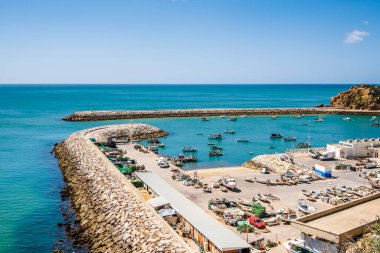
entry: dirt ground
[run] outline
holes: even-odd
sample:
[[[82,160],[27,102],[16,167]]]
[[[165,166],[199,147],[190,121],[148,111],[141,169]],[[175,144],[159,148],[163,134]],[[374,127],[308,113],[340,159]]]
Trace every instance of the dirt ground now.
[[[227,175],[231,177],[235,178],[238,190],[234,191],[223,192],[219,189],[213,189],[212,193],[205,193],[200,189],[196,189],[190,186],[185,186],[182,182],[171,180],[171,169],[176,168],[172,166],[166,169],[162,169],[155,163],[156,155],[152,153],[145,154],[134,149],[132,145],[120,145],[119,147],[128,152],[128,156],[137,160],[138,163],[145,165],[146,169],[156,173],[169,183],[188,198],[198,205],[208,213],[224,224],[223,220],[208,209],[208,201],[212,198],[226,198],[230,200],[238,201],[239,199],[250,200],[258,194],[272,194],[280,199],[269,204],[275,209],[283,208],[288,209],[297,210],[298,200],[304,197],[301,190],[320,190],[332,187],[336,185],[343,185],[353,187],[364,185],[370,187],[369,183],[363,178],[359,176],[360,172],[341,172],[333,171],[333,175],[337,178],[317,181],[307,184],[300,184],[292,186],[269,186],[255,182],[253,183],[245,181],[246,177],[255,178],[274,179],[279,178],[279,174],[269,174],[265,175],[251,169],[240,167],[229,167],[201,170],[197,170],[197,177],[206,183],[214,182]],[[268,239],[273,241],[282,242],[291,238],[300,236],[299,232],[290,226],[291,225],[280,225],[269,227],[270,232],[266,233],[259,230],[255,233],[248,234],[248,241],[251,242],[261,238]],[[296,162],[304,164],[308,166],[313,165],[319,161],[306,157],[296,157]],[[332,207],[332,205],[320,201],[308,203],[319,210],[323,210]],[[225,225],[230,229],[239,235],[245,240],[247,239],[247,234],[240,234],[233,226]],[[271,252],[287,252],[281,245],[271,250]],[[194,177],[194,171],[186,171],[190,176]],[[335,161],[328,161],[322,163],[332,165]],[[269,211],[271,208],[268,204],[262,203]]]

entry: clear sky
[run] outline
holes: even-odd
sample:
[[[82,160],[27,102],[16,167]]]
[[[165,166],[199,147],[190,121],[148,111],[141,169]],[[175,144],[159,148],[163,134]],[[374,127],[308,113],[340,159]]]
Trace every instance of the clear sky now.
[[[380,0],[187,0],[45,0],[0,0],[0,83],[170,83],[349,83],[380,83]]]

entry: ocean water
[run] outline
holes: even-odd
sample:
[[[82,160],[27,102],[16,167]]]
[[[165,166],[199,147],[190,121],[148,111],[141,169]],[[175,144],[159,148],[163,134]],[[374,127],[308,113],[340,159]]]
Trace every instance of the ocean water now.
[[[286,143],[282,140],[270,140],[269,135],[274,132],[297,137],[300,142],[307,140],[309,131],[313,146],[322,146],[329,142],[350,138],[379,137],[379,128],[369,127],[369,117],[361,116],[353,116],[351,121],[343,121],[341,116],[327,116],[325,122],[319,123],[313,122],[314,116],[308,116],[301,119],[295,119],[290,116],[272,120],[268,117],[255,117],[239,118],[235,123],[219,117],[211,118],[209,122],[204,122],[197,118],[128,120],[89,122],[65,122],[60,119],[64,116],[78,110],[125,109],[148,109],[250,107],[310,107],[323,103],[328,103],[331,96],[350,87],[346,85],[197,85],[174,86],[170,85],[148,86],[88,85],[90,86],[2,85],[0,91],[0,252],[50,252],[57,246],[69,251],[76,251],[67,239],[63,228],[56,225],[63,220],[60,209],[62,205],[59,192],[64,185],[56,160],[50,152],[54,144],[61,141],[70,134],[78,130],[100,125],[133,122],[150,123],[167,131],[171,134],[162,141],[167,145],[161,152],[173,155],[180,153],[183,146],[193,146],[197,148],[198,163],[186,167],[186,169],[201,169],[219,166],[239,165],[252,157],[251,152],[255,155],[265,153],[281,152],[292,147],[292,143]],[[224,139],[216,143],[224,147],[224,157],[208,158],[207,135],[224,131],[226,129],[236,129],[236,135],[224,135]],[[237,143],[235,138],[244,137],[251,139],[251,143]],[[303,126],[304,122],[310,122],[310,126]],[[274,150],[268,146],[276,146]]]

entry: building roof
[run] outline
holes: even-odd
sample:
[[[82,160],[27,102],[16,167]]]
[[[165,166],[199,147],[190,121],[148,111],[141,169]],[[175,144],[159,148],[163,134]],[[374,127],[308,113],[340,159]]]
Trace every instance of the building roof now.
[[[159,196],[160,197],[157,197],[147,200],[147,203],[151,205],[154,208],[161,207],[159,206],[164,206],[169,204],[169,201],[167,200],[163,197]]]
[[[167,199],[170,203],[171,207],[177,211],[182,217],[202,234],[220,250],[230,250],[252,248],[249,244],[214,218],[207,213],[201,208],[171,186],[159,176],[150,172],[137,172],[136,175],[158,195]]]
[[[365,227],[370,224],[379,220],[380,210],[379,208],[380,204],[380,193],[375,193],[377,194],[370,195],[351,202],[342,204],[319,212],[301,217],[292,222],[292,226],[304,233],[333,242],[339,243],[350,237],[357,236],[363,234]]]

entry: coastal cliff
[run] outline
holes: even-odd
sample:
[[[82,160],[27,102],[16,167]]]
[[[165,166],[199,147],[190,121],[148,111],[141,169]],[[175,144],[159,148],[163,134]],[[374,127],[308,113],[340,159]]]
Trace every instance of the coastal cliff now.
[[[101,141],[105,141],[112,137],[126,137],[137,138],[160,137],[168,134],[164,131],[146,124],[127,124],[125,125],[114,125],[89,129],[74,133],[61,143],[57,145],[54,150],[67,185],[73,208],[75,212],[80,225],[80,230],[76,235],[81,237],[80,241],[85,242],[92,252],[187,252],[185,243],[162,219],[154,210],[149,207],[135,188],[100,151],[88,138],[95,138]]]
[[[348,90],[340,93],[336,96],[331,98],[331,105],[335,107],[340,107],[352,109],[367,110],[380,110],[380,87],[375,85],[358,85],[352,87]]]

